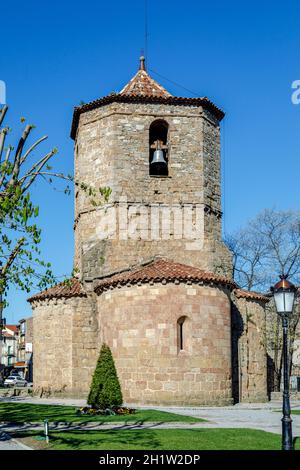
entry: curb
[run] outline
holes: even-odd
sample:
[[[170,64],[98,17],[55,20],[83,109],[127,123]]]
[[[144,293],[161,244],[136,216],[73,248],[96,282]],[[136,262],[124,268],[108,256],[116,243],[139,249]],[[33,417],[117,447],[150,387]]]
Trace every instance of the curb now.
[[[24,450],[34,450],[34,449],[22,443],[7,433],[3,431],[1,433],[10,440],[10,441],[15,443]]]
[[[22,443],[18,440],[14,438],[12,438],[10,439],[25,450],[29,450],[33,451],[34,449]]]

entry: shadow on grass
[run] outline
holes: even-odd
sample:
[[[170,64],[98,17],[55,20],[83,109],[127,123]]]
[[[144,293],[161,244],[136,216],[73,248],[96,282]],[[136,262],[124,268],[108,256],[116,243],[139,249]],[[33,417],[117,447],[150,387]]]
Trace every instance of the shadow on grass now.
[[[47,405],[36,405],[21,403],[2,402],[0,405],[0,421],[15,423],[22,423],[30,421],[42,421],[51,417],[51,419],[59,421],[63,421],[65,417],[70,419],[72,414],[76,417],[75,412],[75,408],[72,408],[72,411],[69,409],[62,410],[62,406],[51,406],[51,411]]]
[[[147,429],[147,432],[142,432],[138,437],[137,434],[127,430],[123,430],[121,433],[116,430],[103,431],[93,436],[89,436],[88,442],[84,443],[82,439],[76,439],[76,432],[72,433],[72,438],[52,435],[52,440],[55,447],[60,447],[62,448],[66,446],[70,449],[75,449],[79,447],[84,448],[85,444],[89,448],[94,448],[101,447],[99,448],[107,447],[110,449],[126,448],[131,449],[137,448],[142,449],[160,449],[162,445],[161,442],[151,430]]]
[[[49,424],[49,431],[54,432],[64,432],[71,431],[69,432],[84,431],[99,431],[103,432],[108,431],[108,432],[128,430],[145,430],[154,429],[166,423],[162,421],[153,423],[145,422],[141,420],[141,421],[125,423],[121,422],[112,423],[112,427],[107,430],[102,430],[100,426],[105,426],[106,422],[93,422],[95,423],[87,422],[58,422]],[[25,433],[29,432],[36,433],[43,433],[42,423],[13,423],[11,422],[0,425],[0,432],[17,433]]]
[[[293,440],[293,449],[296,450],[297,448],[298,446],[299,448],[300,450],[300,437],[298,436],[296,437],[294,437]],[[297,443],[299,443],[299,447],[298,445],[297,447]]]
[[[0,431],[0,442],[3,442],[11,440],[12,438],[11,436],[5,433]]]
[[[150,429],[129,430],[112,429],[108,430],[94,431],[89,430],[84,432],[79,431],[59,432],[50,432],[50,446],[44,445],[43,449],[54,450],[171,450],[280,450],[280,436],[262,431],[247,429],[203,429],[193,430],[171,429],[164,430]],[[15,437],[31,437],[30,442],[39,441],[38,435],[42,433],[26,432],[28,433],[20,433]]]
[[[2,402],[0,405],[0,422],[13,423],[42,423],[46,418],[52,423],[64,423],[67,425],[72,423],[83,423],[92,422],[100,424],[109,422],[116,423],[125,423],[139,425],[149,422],[200,422],[204,420],[187,416],[156,410],[137,410],[133,415],[81,415],[76,413],[76,407],[72,406],[57,405],[35,404],[24,403]]]
[[[76,415],[76,408],[57,405],[36,405],[21,403],[2,403],[0,406],[0,422],[2,421],[0,427],[0,431],[11,433],[22,432],[42,432],[43,422],[45,419],[49,419],[49,430],[62,432],[67,431],[95,431],[106,424],[111,422],[114,427],[111,431],[115,430],[138,429],[145,426],[148,429],[170,422],[168,413],[160,412],[153,410],[145,410],[136,412],[137,417],[131,416],[128,420],[128,416],[80,416]],[[166,420],[157,420],[162,416],[166,416]],[[138,415],[144,416],[144,419],[138,419]],[[180,420],[180,415],[177,420]]]
[[[50,433],[50,445],[44,448],[60,450],[64,450],[103,449],[109,450],[124,449],[162,449],[162,443],[155,433],[147,428],[147,432],[139,431],[138,436],[136,433],[129,430],[123,430],[120,432],[121,427],[115,430],[104,430],[96,432],[89,430],[84,434],[78,430],[73,431],[67,434],[55,432]],[[14,434],[15,438],[26,437],[36,439],[42,435],[41,433],[33,432],[23,432]]]

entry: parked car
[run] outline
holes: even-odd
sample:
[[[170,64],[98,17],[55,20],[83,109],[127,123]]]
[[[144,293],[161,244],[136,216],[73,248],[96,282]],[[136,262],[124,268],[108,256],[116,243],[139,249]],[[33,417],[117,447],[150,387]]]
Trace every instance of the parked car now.
[[[26,387],[27,385],[27,381],[23,379],[19,376],[15,376],[11,375],[5,379],[4,384],[5,387]]]
[[[8,375],[11,376],[16,376],[22,378],[20,375],[19,371],[15,370],[14,370]]]

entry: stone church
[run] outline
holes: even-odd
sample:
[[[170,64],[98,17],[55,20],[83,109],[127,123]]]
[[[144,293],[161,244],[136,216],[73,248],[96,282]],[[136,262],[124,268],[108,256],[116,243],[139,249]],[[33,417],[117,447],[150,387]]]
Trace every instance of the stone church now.
[[[224,112],[207,98],[189,98],[173,96],[147,73],[144,58],[141,56],[139,70],[122,90],[75,108],[71,131],[74,140],[75,180],[94,188],[109,188],[109,197],[97,204],[86,191],[77,190],[75,196],[75,248],[74,263],[77,277],[30,297],[34,326],[34,389],[57,395],[86,397],[101,346],[105,342],[111,349],[122,388],[124,403],[163,405],[225,405],[240,401],[263,401],[267,399],[267,371],[265,341],[265,305],[268,299],[261,294],[242,290],[233,282],[231,256],[221,237],[220,144],[220,123],[224,116]]]

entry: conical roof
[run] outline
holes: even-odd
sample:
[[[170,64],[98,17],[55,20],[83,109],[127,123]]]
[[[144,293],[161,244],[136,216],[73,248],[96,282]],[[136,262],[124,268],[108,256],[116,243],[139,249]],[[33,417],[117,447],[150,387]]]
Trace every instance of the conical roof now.
[[[151,77],[147,72],[145,68],[145,59],[142,55],[140,58],[140,67],[138,71],[134,76],[128,83],[120,92],[121,95],[132,96],[159,97],[167,98],[172,96],[168,91]]]
[[[160,104],[180,106],[186,106],[201,107],[210,111],[219,122],[224,118],[225,113],[206,97],[201,97],[193,98],[173,96],[162,86],[151,77],[147,72],[145,68],[145,59],[142,55],[140,59],[140,66],[138,71],[119,93],[113,93],[98,99],[74,108],[71,132],[71,138],[75,140],[79,121],[80,115],[84,113],[112,103],[133,103],[156,104]]]

